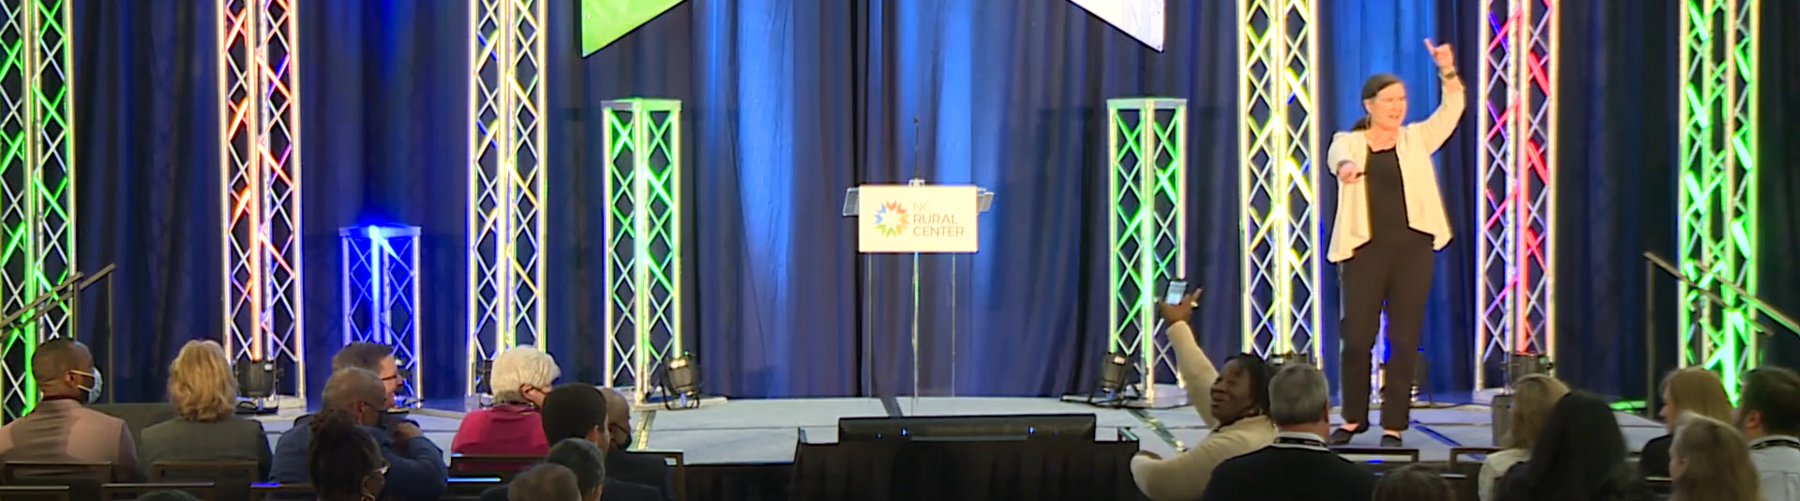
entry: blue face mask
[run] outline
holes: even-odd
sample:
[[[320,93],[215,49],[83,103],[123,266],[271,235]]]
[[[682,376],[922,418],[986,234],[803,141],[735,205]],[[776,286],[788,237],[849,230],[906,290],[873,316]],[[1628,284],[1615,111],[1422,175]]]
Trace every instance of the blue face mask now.
[[[85,401],[89,404],[97,403],[100,399],[102,393],[104,380],[101,372],[98,368],[94,368],[91,373],[80,371],[72,371],[76,374],[93,377],[92,386],[83,386],[78,384],[77,388],[83,390],[86,394]]]

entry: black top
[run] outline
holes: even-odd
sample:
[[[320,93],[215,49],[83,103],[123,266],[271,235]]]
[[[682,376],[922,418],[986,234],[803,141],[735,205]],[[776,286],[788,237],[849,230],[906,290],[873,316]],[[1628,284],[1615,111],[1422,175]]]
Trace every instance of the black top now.
[[[1201,497],[1201,501],[1371,501],[1376,477],[1368,470],[1321,448],[1273,445],[1254,452],[1226,460],[1213,471],[1212,478]]]
[[[1386,240],[1411,233],[1406,204],[1406,189],[1397,154],[1397,148],[1390,148],[1384,151],[1369,151],[1364,181],[1368,183],[1367,189],[1371,239]]]
[[[1573,493],[1539,492],[1545,489],[1533,484],[1534,480],[1530,478],[1529,462],[1522,462],[1514,465],[1495,482],[1493,499],[1500,501],[1655,501],[1658,497],[1643,480],[1632,475],[1628,467],[1622,464],[1604,479],[1589,479],[1586,485],[1572,486],[1586,491]]]
[[[1639,469],[1641,474],[1646,477],[1669,477],[1670,473],[1668,468],[1670,449],[1672,442],[1672,435],[1664,435],[1650,441],[1643,446],[1639,463]]]

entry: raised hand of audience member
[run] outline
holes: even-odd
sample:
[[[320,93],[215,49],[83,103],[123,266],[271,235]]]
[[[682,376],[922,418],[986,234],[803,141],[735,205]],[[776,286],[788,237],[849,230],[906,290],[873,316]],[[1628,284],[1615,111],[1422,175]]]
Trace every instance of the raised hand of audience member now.
[[[1173,304],[1165,303],[1159,303],[1157,307],[1165,323],[1170,325],[1180,322],[1188,322],[1198,298],[1203,291],[1199,288],[1183,296],[1179,302]]]

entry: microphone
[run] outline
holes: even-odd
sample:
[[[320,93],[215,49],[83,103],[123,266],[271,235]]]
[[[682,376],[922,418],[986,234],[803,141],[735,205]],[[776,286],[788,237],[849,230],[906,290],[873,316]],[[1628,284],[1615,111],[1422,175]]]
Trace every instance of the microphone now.
[[[913,118],[914,135],[912,139],[912,152],[913,156],[912,163],[912,174],[911,179],[915,181],[920,180],[918,167],[919,161],[919,130],[920,120],[916,114]]]

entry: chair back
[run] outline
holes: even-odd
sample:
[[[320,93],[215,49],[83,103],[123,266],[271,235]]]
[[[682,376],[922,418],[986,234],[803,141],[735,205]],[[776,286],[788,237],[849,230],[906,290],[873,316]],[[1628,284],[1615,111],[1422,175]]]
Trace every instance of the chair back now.
[[[452,454],[449,465],[450,475],[454,477],[499,477],[502,483],[511,481],[517,473],[527,467],[544,459],[543,455],[490,455],[468,454]]]
[[[71,487],[62,485],[0,485],[0,499],[11,501],[70,501],[69,492]]]
[[[153,492],[166,491],[182,491],[195,496],[203,501],[215,501],[219,500],[214,484],[210,482],[184,482],[180,483],[109,483],[102,486],[104,500],[111,501],[122,499],[133,499]],[[228,499],[249,499],[245,498],[226,498]]]
[[[0,465],[0,482],[8,485],[67,486],[70,499],[82,500],[99,499],[102,495],[102,484],[113,482],[113,469],[111,463],[99,462],[8,461]]]
[[[491,488],[506,484],[499,477],[489,476],[453,476],[448,478],[445,491],[442,497],[447,499],[464,497],[479,498],[481,493]]]
[[[262,479],[259,464],[254,461],[160,461],[150,466],[149,478],[150,482],[208,482],[219,498],[228,500],[249,499],[251,494],[250,485]]]
[[[683,451],[662,451],[645,450],[641,451],[628,451],[624,453],[658,456],[662,457],[670,470],[670,482],[674,491],[674,501],[686,501],[686,492],[687,482],[685,476],[685,460]]]

